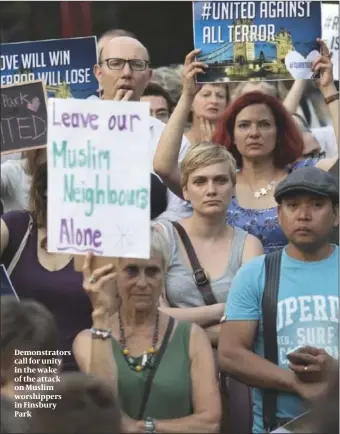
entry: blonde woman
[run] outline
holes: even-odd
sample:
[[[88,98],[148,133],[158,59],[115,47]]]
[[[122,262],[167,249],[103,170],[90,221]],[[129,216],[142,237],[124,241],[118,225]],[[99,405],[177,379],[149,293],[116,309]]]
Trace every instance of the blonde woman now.
[[[236,181],[236,164],[234,158],[224,147],[211,143],[203,143],[196,146],[191,146],[187,152],[181,164],[181,185],[184,198],[192,204],[193,216],[179,221],[180,229],[184,229],[192,245],[200,265],[201,271],[194,270],[191,258],[177,228],[169,221],[158,222],[159,229],[165,231],[171,250],[171,255],[169,267],[166,277],[161,311],[176,318],[196,323],[206,330],[212,344],[217,345],[220,327],[219,322],[223,314],[223,309],[233,278],[243,263],[252,258],[263,253],[263,248],[261,242],[253,236],[238,228],[233,228],[226,223],[225,218],[226,211],[232,199]],[[206,290],[203,280],[208,277],[210,288],[213,295],[208,301],[202,291]]]

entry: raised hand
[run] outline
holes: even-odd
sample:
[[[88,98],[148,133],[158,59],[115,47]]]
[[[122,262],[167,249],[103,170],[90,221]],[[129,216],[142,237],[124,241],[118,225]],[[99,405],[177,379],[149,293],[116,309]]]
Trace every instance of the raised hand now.
[[[205,74],[205,70],[209,67],[203,62],[199,62],[195,61],[195,57],[202,51],[197,49],[192,51],[186,56],[184,64],[184,68],[182,76],[183,88],[183,94],[194,97],[200,89],[202,87],[196,83],[196,75],[199,73]]]
[[[313,73],[320,72],[320,79],[318,80],[318,84],[321,90],[333,84],[334,80],[333,75],[333,65],[331,60],[331,56],[328,48],[325,42],[321,39],[317,39],[317,41],[320,46],[320,57],[314,60],[312,66]]]
[[[88,252],[85,258],[83,269],[83,287],[90,299],[93,307],[93,312],[104,314],[111,313],[111,314],[115,312],[117,308],[117,297],[116,274],[113,264],[109,264],[92,271],[92,262],[93,256],[92,252]]]
[[[211,142],[215,129],[215,125],[205,118],[201,117],[203,118],[200,118],[200,128],[201,142]]]

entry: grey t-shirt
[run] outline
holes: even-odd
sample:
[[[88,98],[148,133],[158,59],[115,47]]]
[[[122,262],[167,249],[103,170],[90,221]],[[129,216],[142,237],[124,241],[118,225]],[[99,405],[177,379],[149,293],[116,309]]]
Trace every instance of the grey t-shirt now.
[[[26,210],[28,206],[28,196],[31,183],[31,176],[27,175],[25,168],[25,160],[10,159],[1,164],[1,200],[3,204],[4,213],[15,210]]]
[[[169,268],[166,277],[166,293],[167,299],[171,307],[186,308],[204,306],[205,304],[203,296],[197,287],[193,279],[193,271],[184,261],[178,246],[179,241],[174,227],[171,222],[163,220],[160,223],[166,231],[167,237],[171,247],[172,254]],[[218,279],[210,280],[211,289],[218,303],[225,303],[230,289],[233,278],[242,264],[242,257],[245,240],[248,234],[242,229],[234,227],[232,245],[230,251],[231,253],[225,271]]]

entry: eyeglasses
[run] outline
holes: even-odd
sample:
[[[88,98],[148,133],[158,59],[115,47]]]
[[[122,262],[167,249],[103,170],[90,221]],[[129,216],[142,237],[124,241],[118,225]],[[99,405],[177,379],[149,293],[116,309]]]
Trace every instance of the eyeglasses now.
[[[310,158],[313,159],[318,159],[316,160],[324,159],[326,156],[326,152],[324,151],[316,151],[316,150],[306,154],[303,154],[303,158],[306,159]]]
[[[128,63],[131,70],[136,71],[144,71],[149,66],[149,62],[145,60],[135,59],[110,58],[102,60],[99,64],[103,64],[105,62],[110,70],[122,70],[125,66],[126,63]]]

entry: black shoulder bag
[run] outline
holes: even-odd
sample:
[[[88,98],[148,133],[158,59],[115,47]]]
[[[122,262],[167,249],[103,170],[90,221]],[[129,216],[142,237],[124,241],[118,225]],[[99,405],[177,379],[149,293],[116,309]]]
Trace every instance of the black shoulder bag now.
[[[201,293],[205,301],[206,305],[213,305],[217,303],[217,301],[213,293],[210,285],[208,276],[204,269],[201,266],[191,242],[189,237],[184,228],[177,222],[171,222],[176,229],[182,241],[185,248],[193,270],[193,278],[195,282],[197,287]]]
[[[280,276],[280,270],[282,254],[282,249],[265,255],[265,283],[262,304],[263,325],[264,345],[264,358],[278,366],[277,324],[277,311],[278,295]],[[277,426],[276,410],[277,406],[277,391],[270,389],[263,389],[263,421],[266,432],[274,430]]]
[[[157,353],[154,364],[148,376],[146,381],[142,400],[140,409],[137,420],[142,420],[144,413],[150,394],[153,380],[165,351],[170,337],[173,329],[174,323],[175,322],[173,317],[169,317],[169,321],[162,343]]]

